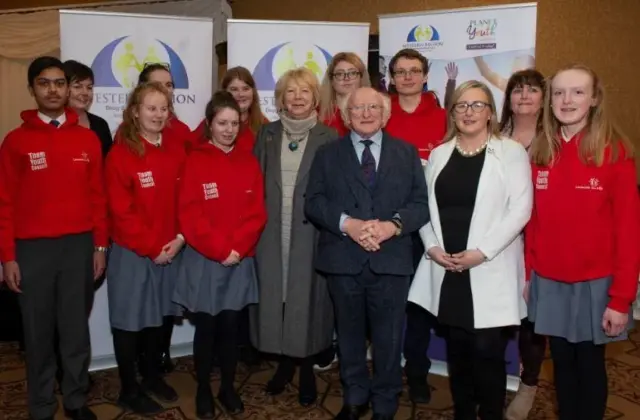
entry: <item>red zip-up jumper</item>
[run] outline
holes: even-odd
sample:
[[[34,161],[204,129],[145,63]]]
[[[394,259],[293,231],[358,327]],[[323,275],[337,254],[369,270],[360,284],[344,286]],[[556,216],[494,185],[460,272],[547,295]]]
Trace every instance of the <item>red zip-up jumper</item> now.
[[[141,138],[145,152],[143,156],[136,155],[127,145],[120,142],[114,145],[107,158],[106,165],[106,182],[109,201],[109,213],[113,242],[142,256],[155,259],[161,252],[164,245],[176,238],[179,232],[177,218],[177,203],[179,179],[185,159],[184,143],[181,138],[171,137],[169,132],[164,132],[160,147],[155,146]]]
[[[191,152],[187,158],[181,182],[178,213],[181,231],[189,245],[207,258],[219,262],[224,261],[234,249],[241,258],[255,255],[255,248],[266,223],[267,217],[264,199],[264,191],[263,178],[259,164],[253,155],[235,148],[227,154],[210,143],[203,143]]]
[[[79,125],[77,114],[70,109],[65,109],[66,122],[57,128],[40,120],[37,109],[21,112],[23,124],[8,134],[0,148],[0,262],[15,261],[15,239],[53,238],[85,232],[93,232],[95,247],[108,247],[107,210],[103,174],[101,144],[94,132]]]

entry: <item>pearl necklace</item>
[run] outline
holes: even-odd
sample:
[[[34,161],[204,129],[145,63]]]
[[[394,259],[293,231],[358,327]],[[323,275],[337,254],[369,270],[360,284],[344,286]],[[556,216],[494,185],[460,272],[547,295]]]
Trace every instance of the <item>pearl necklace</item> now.
[[[462,156],[467,157],[471,157],[475,156],[479,154],[485,150],[488,144],[488,139],[479,147],[476,149],[472,151],[468,151],[463,149],[460,144],[460,140],[458,136],[456,139],[455,146],[457,150]]]

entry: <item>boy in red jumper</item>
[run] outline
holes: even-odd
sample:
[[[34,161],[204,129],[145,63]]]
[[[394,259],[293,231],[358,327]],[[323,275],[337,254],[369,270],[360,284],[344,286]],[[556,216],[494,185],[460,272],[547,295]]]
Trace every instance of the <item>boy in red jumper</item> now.
[[[391,96],[391,116],[385,128],[390,135],[413,144],[418,150],[420,157],[424,165],[430,153],[442,140],[446,132],[446,111],[437,105],[437,100],[431,92],[422,92],[428,76],[428,60],[414,49],[402,49],[389,62],[392,84],[396,87],[397,94]],[[404,353],[406,360],[405,370],[408,381],[410,398],[415,403],[428,403],[430,399],[430,390],[426,380],[431,363],[426,354],[430,341],[431,329],[435,322],[432,316],[422,308],[412,303],[407,303],[407,326]],[[416,233],[413,240],[414,262],[417,266],[424,253],[424,248],[419,237]]]
[[[62,391],[67,415],[74,419],[92,420],[97,417],[86,407],[86,393],[89,383],[90,343],[87,315],[93,299],[93,280],[101,276],[105,267],[105,253],[108,239],[100,141],[92,131],[79,125],[77,113],[64,107],[70,92],[62,63],[54,57],[39,57],[28,68],[29,89],[39,108],[21,113],[24,124],[8,134],[0,149],[0,260],[3,265],[4,279],[11,290],[20,294],[26,349],[29,412],[33,419],[52,419],[58,407],[54,391],[56,364],[54,353],[54,331],[58,331],[63,373]]]
[[[595,73],[587,67],[576,65],[561,70],[552,77],[546,88],[543,116],[543,132],[532,144],[532,177],[535,185],[532,217],[525,231],[526,263],[530,278],[525,289],[525,296],[528,300],[529,320],[535,323],[535,333],[548,336],[554,369],[560,420],[600,420],[604,418],[608,393],[605,360],[605,343],[626,340],[631,306],[636,297],[640,267],[640,210],[632,145],[610,120],[603,102],[603,86]]]

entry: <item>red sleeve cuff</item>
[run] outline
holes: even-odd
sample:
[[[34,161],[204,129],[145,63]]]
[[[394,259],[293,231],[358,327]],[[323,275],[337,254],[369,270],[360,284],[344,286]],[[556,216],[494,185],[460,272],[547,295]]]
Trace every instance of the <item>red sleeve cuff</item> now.
[[[16,259],[15,249],[16,248],[12,247],[11,248],[7,248],[0,250],[0,262],[5,263],[11,261],[15,261]]]
[[[611,297],[608,305],[608,309],[609,308],[621,313],[628,313],[630,309],[631,305],[627,300],[620,298],[615,297]]]

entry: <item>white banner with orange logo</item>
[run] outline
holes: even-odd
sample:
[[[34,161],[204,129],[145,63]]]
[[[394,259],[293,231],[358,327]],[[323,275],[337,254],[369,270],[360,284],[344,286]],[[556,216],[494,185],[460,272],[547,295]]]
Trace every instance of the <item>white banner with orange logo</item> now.
[[[430,11],[393,15],[379,15],[380,76],[384,81],[384,85],[389,89],[390,75],[388,65],[390,59],[401,49],[410,48],[420,51],[429,61],[428,81],[424,89],[435,92],[442,105],[446,107],[447,91],[452,92],[455,86],[469,80],[479,80],[489,84],[499,108],[502,104],[507,81],[512,73],[519,70],[535,67],[535,56],[537,3],[525,3],[438,11]]]
[[[230,19],[227,21],[228,67],[243,66],[251,71],[255,80],[260,97],[262,111],[269,120],[278,120],[274,96],[275,85],[280,76],[288,70],[303,66],[314,72],[321,82],[332,56],[340,52],[355,52],[367,65],[370,23],[315,22],[246,20]]]

